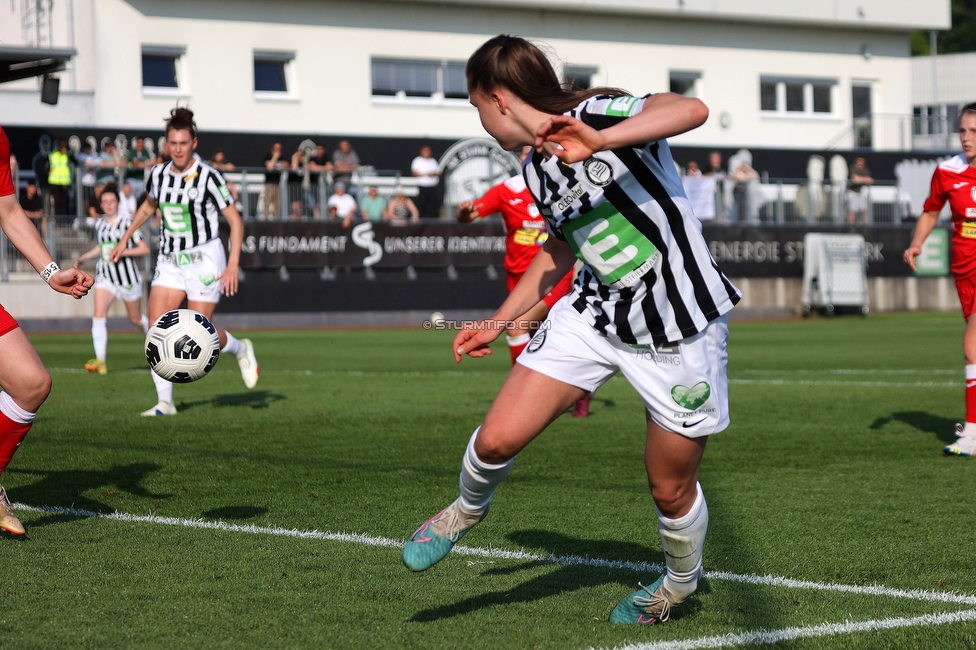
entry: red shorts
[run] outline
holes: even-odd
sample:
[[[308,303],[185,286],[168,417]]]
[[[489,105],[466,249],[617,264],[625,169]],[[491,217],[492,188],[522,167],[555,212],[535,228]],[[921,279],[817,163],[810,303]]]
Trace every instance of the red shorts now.
[[[971,314],[976,313],[976,275],[961,276],[955,276],[957,291],[959,297],[964,318],[968,320]]]
[[[575,269],[572,270],[564,277],[560,281],[543,299],[547,306],[551,309],[558,300],[572,291],[573,282],[575,277]],[[519,274],[507,273],[507,288],[509,293],[511,293],[521,278],[523,274]]]
[[[11,331],[19,327],[19,325],[15,319],[0,305],[0,337]]]

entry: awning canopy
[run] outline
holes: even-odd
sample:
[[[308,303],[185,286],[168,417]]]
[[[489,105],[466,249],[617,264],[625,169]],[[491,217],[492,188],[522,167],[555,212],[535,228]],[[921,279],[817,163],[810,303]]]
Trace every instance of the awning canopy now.
[[[77,52],[73,49],[54,49],[19,47],[0,47],[0,83],[39,76],[50,73],[64,70],[66,64]]]

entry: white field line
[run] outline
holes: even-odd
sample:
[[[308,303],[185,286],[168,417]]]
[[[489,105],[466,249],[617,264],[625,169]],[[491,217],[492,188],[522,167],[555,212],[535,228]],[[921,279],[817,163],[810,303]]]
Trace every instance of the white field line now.
[[[936,388],[959,387],[964,385],[964,381],[944,381],[940,382],[932,381],[904,382],[872,381],[838,380],[768,379],[730,379],[729,384],[734,385],[794,386],[845,386],[891,388]]]
[[[655,642],[618,646],[615,650],[695,650],[732,647],[748,645],[766,645],[799,639],[922,626],[941,625],[976,620],[976,609],[949,613],[929,614],[910,618],[898,617],[857,622],[835,623],[828,623],[807,627],[792,627],[775,630],[760,630],[684,640]]]
[[[230,524],[226,522],[121,513],[107,513],[52,506],[40,507],[17,503],[15,509],[88,518],[98,518],[130,523],[146,523],[200,529],[350,543],[389,548],[402,548],[405,541],[363,534],[340,533]],[[704,571],[704,578],[775,587],[829,591],[862,595],[883,596],[919,601],[952,603],[976,606],[976,596],[956,593],[898,589],[877,585],[852,585],[805,581],[767,575],[741,574],[719,571]],[[539,554],[490,548],[471,547],[459,545],[452,551],[461,555],[492,559],[523,560],[562,565],[631,570],[643,573],[659,573],[664,569],[661,565],[647,562],[611,560],[571,555]]]

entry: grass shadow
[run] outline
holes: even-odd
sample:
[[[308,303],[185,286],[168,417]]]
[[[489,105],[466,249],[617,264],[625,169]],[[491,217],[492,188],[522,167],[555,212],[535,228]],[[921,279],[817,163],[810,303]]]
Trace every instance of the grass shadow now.
[[[268,408],[273,403],[287,399],[286,395],[275,394],[264,391],[250,391],[240,393],[220,395],[207,399],[192,401],[181,400],[177,406],[179,411],[188,410],[199,406],[210,405],[216,408],[234,407],[239,408],[263,409]]]
[[[869,428],[873,430],[882,430],[884,426],[893,421],[902,422],[920,431],[933,434],[941,441],[945,443],[953,443],[957,438],[955,431],[956,420],[920,411],[903,411],[893,413],[889,416],[877,418]]]
[[[145,463],[135,463],[127,465],[117,465],[105,470],[74,470],[58,471],[31,469],[9,468],[4,473],[18,473],[41,476],[40,480],[27,485],[9,489],[8,493],[13,501],[97,512],[114,512],[114,508],[87,495],[92,492],[101,490],[107,499],[111,499],[120,492],[125,492],[134,496],[159,500],[169,498],[173,495],[153,493],[140,485],[147,475],[161,469],[160,465]],[[41,526],[77,519],[78,516],[67,513],[52,513],[32,522],[33,527]]]

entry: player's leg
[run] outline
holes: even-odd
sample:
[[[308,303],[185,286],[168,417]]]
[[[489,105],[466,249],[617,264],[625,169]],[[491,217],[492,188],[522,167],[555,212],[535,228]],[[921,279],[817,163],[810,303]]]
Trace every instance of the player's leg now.
[[[126,300],[125,303],[126,312],[131,324],[141,330],[143,334],[147,333],[149,324],[147,315],[141,313],[141,305],[139,299],[133,300]]]
[[[457,541],[486,515],[494,491],[511,470],[515,456],[556,418],[585,394],[603,383],[617,371],[600,350],[608,345],[570,306],[550,316],[550,328],[539,331],[529,347],[510,372],[481,425],[470,438],[463,459],[459,484],[460,496],[455,502],[426,522],[411,536],[404,548],[403,559],[408,568],[417,571],[426,569],[444,558]]]
[[[150,322],[154,322],[161,316],[167,312],[180,307],[187,294],[183,290],[161,285],[154,285],[150,289],[148,304],[149,318]],[[173,384],[159,376],[154,372],[150,372],[157,394],[157,404],[143,412],[143,416],[175,415],[177,411],[173,401]],[[164,267],[158,262],[157,273]]]
[[[253,343],[249,338],[238,339],[225,329],[215,325],[220,342],[222,354],[232,354],[236,357],[246,388],[253,388],[257,383],[259,376],[259,367],[255,356]],[[217,303],[190,300],[187,307],[204,315],[212,320]]]
[[[494,491],[511,470],[515,456],[551,422],[584,394],[585,390],[541,374],[517,363],[512,369],[482,424],[470,438],[462,460],[459,499],[423,524],[410,538],[404,548],[403,561],[410,570],[422,571],[438,563],[469,530],[486,516]]]
[[[108,311],[115,297],[113,292],[107,288],[103,286],[95,288],[94,304],[94,313],[91,331],[95,357],[85,364],[86,371],[103,375],[107,373],[106,357],[107,345],[107,317]]]
[[[956,284],[959,297],[967,323],[963,338],[963,347],[965,362],[965,376],[966,380],[965,397],[966,410],[965,423],[956,425],[957,441],[944,447],[943,452],[947,455],[970,457],[976,455],[976,314],[976,278],[968,277],[956,277]]]
[[[9,315],[0,308],[0,331],[14,325],[0,336],[0,386],[4,387],[0,395],[0,476],[4,471],[30,429],[37,411],[50,393],[51,379],[36,352],[23,332]],[[24,534],[25,529],[12,511],[12,506],[4,490],[0,486],[0,529],[18,535]]]

